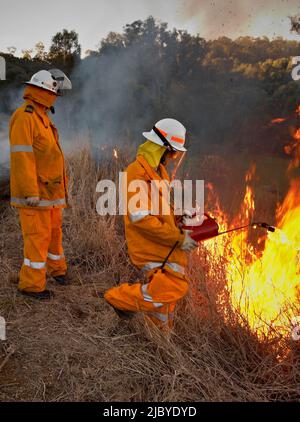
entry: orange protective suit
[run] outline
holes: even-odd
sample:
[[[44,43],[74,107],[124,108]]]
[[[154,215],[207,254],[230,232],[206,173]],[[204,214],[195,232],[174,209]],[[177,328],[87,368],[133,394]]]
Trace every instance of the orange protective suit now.
[[[43,209],[50,209],[54,206],[65,207],[67,195],[66,186],[66,179],[63,154],[58,141],[58,134],[56,129],[46,112],[56,99],[56,95],[48,91],[32,86],[28,86],[25,90],[24,97],[25,101],[22,106],[17,109],[13,115],[10,122],[10,141],[11,153],[10,174],[11,196],[11,204],[17,207],[22,207],[26,206],[24,199],[27,197],[40,197],[38,208]]]
[[[180,298],[184,297],[188,289],[188,284],[184,274],[187,261],[186,252],[180,249],[184,239],[184,234],[177,226],[172,207],[170,215],[163,215],[163,202],[167,200],[163,194],[159,194],[159,214],[154,216],[151,212],[151,189],[155,189],[151,183],[154,179],[162,184],[164,179],[169,181],[169,177],[164,166],[160,164],[157,172],[148,162],[144,156],[138,155],[136,161],[129,165],[126,171],[127,177],[127,191],[131,182],[135,180],[147,182],[147,198],[136,212],[130,209],[129,204],[124,218],[125,224],[125,231],[128,249],[131,260],[138,268],[146,272],[147,284],[136,283],[132,284],[124,283],[105,292],[104,298],[116,308],[129,311],[144,311],[157,325],[172,327],[175,304]],[[169,258],[163,270],[159,268],[176,242],[179,242]],[[135,193],[128,191],[128,205]]]
[[[66,264],[62,247],[61,216],[62,212],[61,208],[66,207],[67,199],[67,182],[63,154],[59,144],[57,131],[47,114],[47,112],[56,99],[56,95],[48,91],[32,86],[27,86],[24,93],[25,103],[15,111],[10,122],[10,137],[11,157],[10,168],[11,204],[19,209],[19,215],[22,229],[24,244],[24,262],[20,273],[19,286],[20,290],[39,292],[45,290],[47,266],[51,275],[62,275],[66,273]],[[28,207],[25,201],[27,197],[36,197],[40,199],[37,207]]]
[[[34,292],[40,292],[46,289],[46,271],[53,276],[63,275],[68,271],[62,246],[62,210],[58,208],[53,208],[50,210],[27,209],[19,208],[19,214],[23,237],[24,245],[24,261],[20,272],[19,283],[19,289]]]

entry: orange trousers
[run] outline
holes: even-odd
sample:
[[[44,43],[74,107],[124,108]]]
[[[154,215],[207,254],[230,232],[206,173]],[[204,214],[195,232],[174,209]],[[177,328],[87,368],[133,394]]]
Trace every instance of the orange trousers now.
[[[167,269],[163,270],[152,270],[147,273],[147,284],[138,283],[132,284],[124,283],[117,287],[114,287],[106,291],[104,297],[110,304],[119,309],[123,310],[136,312],[141,311],[157,325],[160,327],[173,327],[174,313],[176,302],[180,299],[185,296],[188,290],[188,284],[186,278]]]
[[[67,268],[62,246],[62,210],[58,208],[54,208],[50,210],[20,209],[19,210],[19,216],[22,230],[24,246],[24,261],[20,272],[19,281],[19,289],[24,291],[39,292],[45,290],[46,284],[46,270],[51,276],[63,275],[67,272]]]

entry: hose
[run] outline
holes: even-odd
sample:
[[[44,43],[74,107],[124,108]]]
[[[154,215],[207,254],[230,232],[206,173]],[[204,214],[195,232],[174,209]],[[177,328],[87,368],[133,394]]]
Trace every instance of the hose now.
[[[263,228],[270,232],[275,232],[276,228],[277,227],[272,226],[267,223],[263,222],[254,222],[247,225],[234,228],[218,233],[215,237],[225,234],[235,231],[241,230],[246,228],[251,227],[255,228],[258,227]]]

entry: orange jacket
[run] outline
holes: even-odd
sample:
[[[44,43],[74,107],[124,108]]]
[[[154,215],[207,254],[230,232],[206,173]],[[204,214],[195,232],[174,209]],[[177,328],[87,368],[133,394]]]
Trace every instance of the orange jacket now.
[[[10,174],[11,196],[11,205],[18,207],[24,207],[28,208],[25,203],[25,197],[40,197],[38,208],[43,209],[49,209],[53,207],[65,207],[67,199],[67,184],[63,153],[59,144],[57,130],[46,113],[48,109],[53,103],[56,96],[50,92],[38,88],[33,86],[28,86],[25,91],[24,97],[25,101],[22,106],[15,111],[10,122],[10,143],[11,151]]]
[[[160,163],[159,170],[162,177],[151,167],[143,156],[138,155],[136,160],[126,168],[127,178],[127,215],[124,216],[126,237],[129,255],[133,263],[139,268],[147,271],[160,266],[170,251],[173,245],[178,241],[178,244],[168,260],[168,267],[179,273],[184,274],[184,268],[187,263],[187,253],[180,249],[184,239],[184,234],[177,226],[172,207],[170,215],[163,215],[162,208],[162,204],[165,199],[162,194],[159,197],[159,215],[151,215],[151,181],[155,180],[159,181],[168,180],[169,182],[169,177],[164,166]],[[134,180],[146,181],[148,187],[147,194],[148,200],[142,206],[142,210],[138,212],[130,212],[129,206],[130,200],[137,192],[128,192],[128,186]]]

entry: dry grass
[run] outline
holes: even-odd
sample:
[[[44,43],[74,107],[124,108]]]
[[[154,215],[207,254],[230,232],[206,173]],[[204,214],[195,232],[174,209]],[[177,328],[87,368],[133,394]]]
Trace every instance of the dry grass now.
[[[0,342],[0,401],[232,401],[299,400],[300,364],[296,344],[290,344],[290,352],[284,361],[276,360],[276,346],[269,344],[263,345],[246,329],[237,325],[227,326],[215,306],[215,295],[224,285],[224,275],[221,262],[212,269],[206,260],[204,251],[201,261],[195,254],[191,259],[191,293],[178,306],[174,331],[168,336],[164,336],[154,327],[147,326],[142,315],[137,315],[131,322],[122,322],[104,301],[93,297],[95,291],[107,288],[121,281],[133,280],[141,276],[128,261],[123,234],[122,222],[119,217],[101,218],[95,211],[96,194],[95,189],[97,181],[110,175],[116,175],[128,158],[121,156],[117,164],[113,159],[96,167],[87,149],[69,158],[70,190],[71,208],[65,211],[64,242],[73,284],[67,287],[56,287],[49,279],[49,285],[56,293],[55,299],[48,303],[38,303],[17,294],[17,273],[22,261],[22,243],[16,212],[7,205],[0,209],[1,228],[0,245],[0,315],[5,317],[7,322],[7,342]]]

